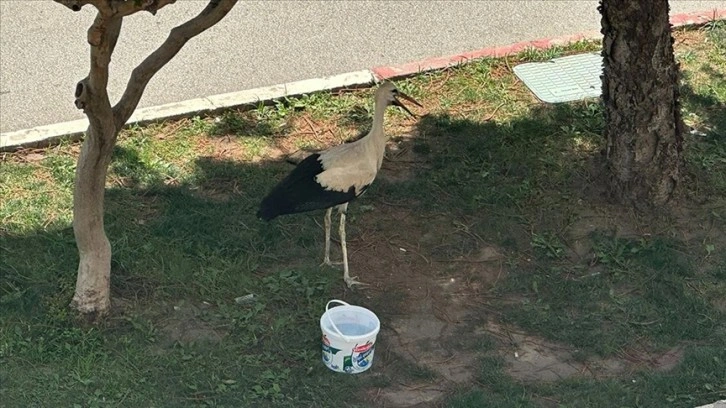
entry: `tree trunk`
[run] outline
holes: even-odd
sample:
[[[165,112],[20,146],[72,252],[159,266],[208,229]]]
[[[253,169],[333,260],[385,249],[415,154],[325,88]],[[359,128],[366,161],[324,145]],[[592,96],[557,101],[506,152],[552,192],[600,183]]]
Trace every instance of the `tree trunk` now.
[[[74,189],[73,228],[79,255],[79,263],[75,294],[70,305],[89,321],[95,321],[107,314],[110,308],[111,247],[104,228],[104,206],[105,184],[107,171],[120,126],[116,126],[107,91],[109,65],[123,22],[122,17],[105,14],[99,11],[88,33],[88,41],[91,46],[91,67],[88,76],[78,83],[75,92],[75,105],[85,113],[89,120],[89,125],[76,167]]]
[[[76,168],[74,191],[73,227],[80,258],[75,292],[71,306],[92,321],[106,314],[110,307],[110,287],[111,247],[104,228],[104,199],[106,175],[116,137],[118,132],[112,124],[102,127],[105,131],[94,126],[89,127]],[[111,123],[113,118],[109,116]]]
[[[669,19],[668,0],[633,1],[629,0],[602,0],[600,5],[602,32],[604,36],[602,54],[604,64],[602,98],[605,114],[605,133],[611,190],[622,203],[643,211],[664,205],[672,198],[678,185],[682,162],[683,139],[684,127],[681,115],[679,97],[679,69],[674,57]]]

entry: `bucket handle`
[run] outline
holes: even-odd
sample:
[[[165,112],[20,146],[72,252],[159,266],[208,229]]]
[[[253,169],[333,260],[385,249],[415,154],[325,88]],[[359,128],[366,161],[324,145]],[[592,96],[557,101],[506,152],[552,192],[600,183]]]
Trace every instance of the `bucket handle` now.
[[[331,325],[337,334],[341,337],[348,343],[350,342],[350,339],[341,332],[337,327],[331,317],[329,313],[328,315],[328,319]],[[332,303],[336,303],[347,306],[351,305],[346,302],[341,300],[335,299],[328,301],[325,308],[326,312],[330,309],[330,304]]]

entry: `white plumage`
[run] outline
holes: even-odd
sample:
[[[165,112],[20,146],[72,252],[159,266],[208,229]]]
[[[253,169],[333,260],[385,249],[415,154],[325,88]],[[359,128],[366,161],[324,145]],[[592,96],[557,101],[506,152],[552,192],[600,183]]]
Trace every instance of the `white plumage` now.
[[[280,215],[297,213],[319,209],[327,209],[325,216],[325,253],[323,263],[329,265],[331,215],[333,207],[337,207],[340,217],[339,231],[343,261],[344,279],[348,287],[361,283],[349,275],[345,234],[345,220],[348,203],[362,194],[373,181],[381,167],[387,139],[384,132],[383,123],[386,108],[390,105],[397,105],[415,117],[397,98],[401,98],[421,106],[417,101],[397,90],[392,82],[383,82],[376,91],[373,124],[369,133],[355,142],[339,145],[319,153],[312,154],[305,159],[263,199],[257,215],[264,220],[270,220]]]

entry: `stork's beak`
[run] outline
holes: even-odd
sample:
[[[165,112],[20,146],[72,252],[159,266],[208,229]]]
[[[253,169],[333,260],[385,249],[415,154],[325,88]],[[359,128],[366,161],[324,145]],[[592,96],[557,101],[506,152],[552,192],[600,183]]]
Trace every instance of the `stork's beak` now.
[[[417,116],[411,112],[400,100],[398,100],[399,97],[405,100],[414,104],[419,107],[423,107],[421,104],[411,97],[407,95],[402,92],[398,91],[394,98],[393,105],[400,107],[406,112],[410,115],[415,118]]]

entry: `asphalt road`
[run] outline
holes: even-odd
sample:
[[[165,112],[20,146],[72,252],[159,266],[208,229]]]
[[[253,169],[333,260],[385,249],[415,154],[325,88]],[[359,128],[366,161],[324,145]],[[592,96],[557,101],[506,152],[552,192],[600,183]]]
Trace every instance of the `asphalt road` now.
[[[139,107],[145,107],[228,92],[369,68],[379,65],[408,62],[429,57],[446,55],[514,42],[600,29],[597,0],[459,1],[243,1],[222,22],[191,41],[150,83]],[[89,54],[85,33],[94,16],[91,5],[76,13],[49,0],[0,0],[0,133],[82,118],[82,113],[73,106],[73,93],[76,82],[87,74]],[[109,89],[113,101],[119,97],[133,67],[163,41],[171,27],[196,14],[207,2],[198,0],[180,0],[153,16],[144,12],[127,18],[112,62]],[[724,7],[724,1],[691,1],[671,0],[672,13],[692,12]]]

